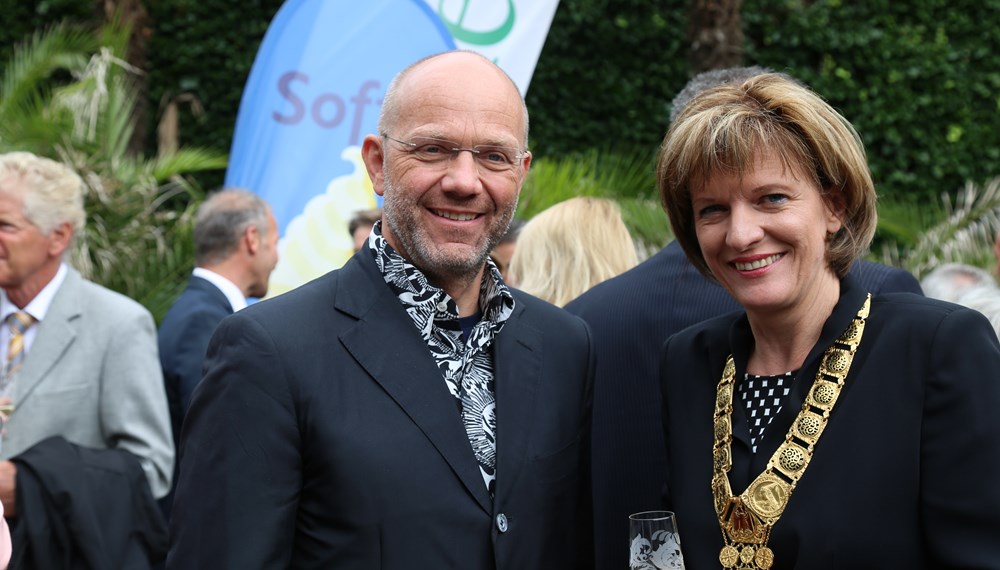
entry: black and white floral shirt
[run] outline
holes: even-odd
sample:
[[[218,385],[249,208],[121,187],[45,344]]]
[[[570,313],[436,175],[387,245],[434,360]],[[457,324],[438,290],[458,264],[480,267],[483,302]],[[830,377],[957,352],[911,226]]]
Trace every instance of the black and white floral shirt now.
[[[494,494],[496,474],[496,420],[494,378],[493,341],[514,310],[514,299],[493,262],[488,260],[478,299],[482,316],[467,339],[463,339],[456,302],[441,289],[430,284],[422,272],[407,261],[387,243],[381,232],[381,222],[377,221],[367,243],[386,282],[397,296],[427,345],[443,377],[449,391],[456,399],[459,412],[490,495]]]

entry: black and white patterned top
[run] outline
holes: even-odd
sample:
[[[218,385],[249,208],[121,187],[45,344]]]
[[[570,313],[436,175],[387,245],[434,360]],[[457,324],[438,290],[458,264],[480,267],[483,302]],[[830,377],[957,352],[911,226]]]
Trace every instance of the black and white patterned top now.
[[[762,437],[765,429],[779,412],[790,391],[795,372],[787,372],[783,374],[771,376],[761,376],[746,374],[738,389],[746,410],[750,431],[752,452],[757,453],[757,443]]]
[[[504,283],[496,266],[488,259],[479,294],[479,305],[482,316],[467,339],[463,339],[456,302],[441,289],[430,284],[420,270],[408,262],[387,243],[381,232],[381,222],[377,221],[367,243],[386,282],[397,296],[428,346],[450,392],[456,399],[457,407],[490,495],[494,495],[496,474],[496,419],[494,381],[493,341],[514,310],[514,298]]]

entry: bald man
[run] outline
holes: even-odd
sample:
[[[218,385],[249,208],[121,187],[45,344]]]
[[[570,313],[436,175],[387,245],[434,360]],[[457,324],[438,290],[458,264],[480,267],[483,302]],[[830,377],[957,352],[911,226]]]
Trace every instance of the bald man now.
[[[529,118],[522,98],[512,81],[489,60],[471,52],[449,52],[421,60],[400,73],[387,88],[376,133],[366,137],[361,151],[376,193],[384,197],[382,217],[361,249],[344,267],[284,295],[256,304],[223,321],[209,345],[205,376],[185,420],[168,568],[517,569],[587,567],[590,547],[588,452],[593,355],[589,330],[581,320],[507,286],[488,255],[507,230],[532,157],[526,148]]]

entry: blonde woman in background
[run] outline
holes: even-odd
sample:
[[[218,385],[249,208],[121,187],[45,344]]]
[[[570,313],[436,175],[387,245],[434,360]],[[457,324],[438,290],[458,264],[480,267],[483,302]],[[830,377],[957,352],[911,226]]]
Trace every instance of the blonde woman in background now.
[[[554,205],[533,217],[522,229],[510,267],[511,285],[561,307],[598,283],[620,274],[637,265],[638,261],[633,241],[623,221],[619,207],[612,200],[590,197],[576,197]]]

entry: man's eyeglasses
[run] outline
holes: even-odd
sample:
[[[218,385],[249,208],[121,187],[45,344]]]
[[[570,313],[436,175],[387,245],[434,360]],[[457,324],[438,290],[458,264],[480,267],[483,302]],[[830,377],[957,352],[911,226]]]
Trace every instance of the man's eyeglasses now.
[[[458,143],[451,141],[421,137],[416,137],[409,141],[398,140],[382,132],[382,137],[408,147],[408,152],[422,162],[429,164],[442,164],[446,161],[456,158],[460,152],[467,151],[471,153],[478,164],[488,170],[499,172],[508,171],[514,168],[528,151],[509,147],[490,145],[479,145],[469,148],[460,147]]]

